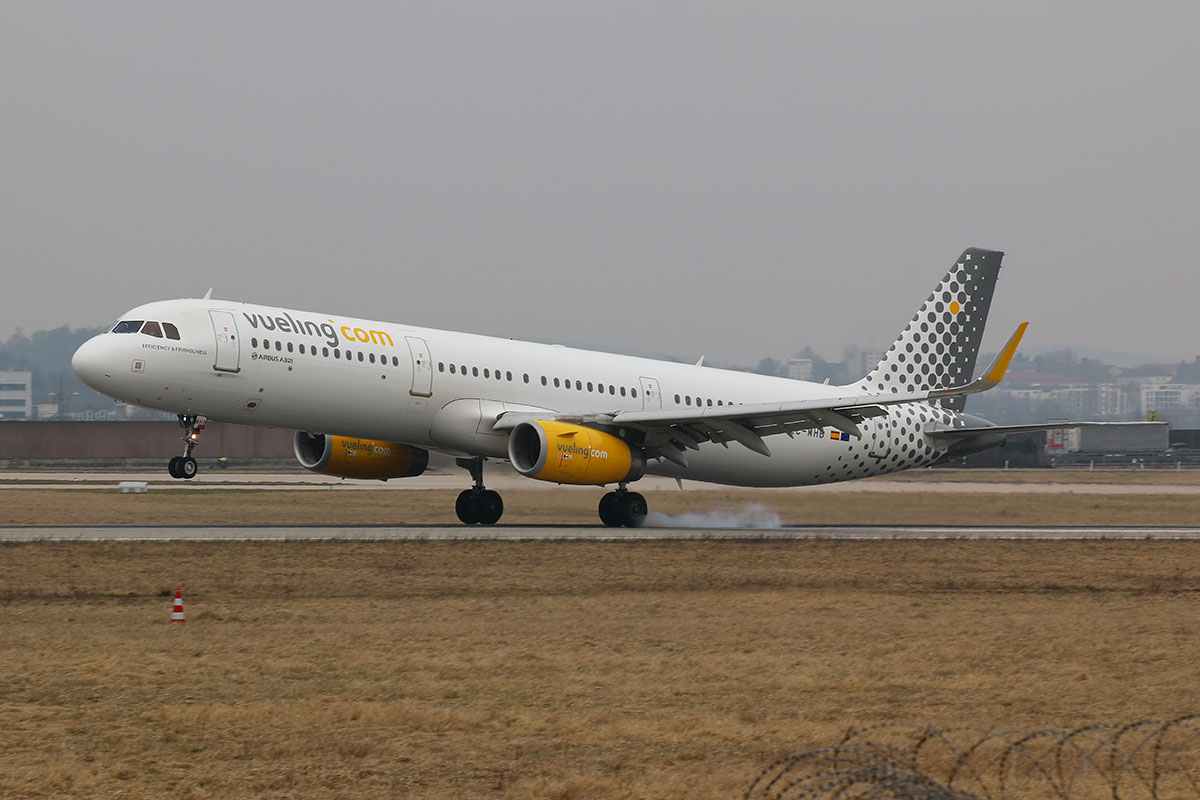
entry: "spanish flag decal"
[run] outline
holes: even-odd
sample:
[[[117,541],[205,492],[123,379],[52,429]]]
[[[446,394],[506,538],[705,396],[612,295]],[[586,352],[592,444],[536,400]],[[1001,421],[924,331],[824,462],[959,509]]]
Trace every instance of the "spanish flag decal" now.
[[[830,434],[830,438],[834,440],[838,440],[847,441],[851,440],[851,435],[846,433],[839,430],[831,430]]]

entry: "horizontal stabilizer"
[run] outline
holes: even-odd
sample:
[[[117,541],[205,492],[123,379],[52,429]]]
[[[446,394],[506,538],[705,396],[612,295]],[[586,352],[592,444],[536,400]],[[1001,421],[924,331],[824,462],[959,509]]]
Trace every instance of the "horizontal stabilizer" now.
[[[1033,424],[961,427],[955,428],[943,427],[939,424],[926,427],[925,434],[933,439],[957,440],[973,438],[979,436],[1008,435],[1033,432],[1093,427],[1143,425],[1163,425],[1158,422],[1104,422],[1082,421],[1064,421]]]

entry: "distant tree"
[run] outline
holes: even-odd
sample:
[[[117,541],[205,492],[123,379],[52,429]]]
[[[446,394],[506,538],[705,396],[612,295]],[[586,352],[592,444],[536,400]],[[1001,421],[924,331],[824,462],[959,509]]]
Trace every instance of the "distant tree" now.
[[[1076,375],[1078,362],[1073,352],[1067,348],[1062,350],[1050,351],[1037,356],[1034,360],[1036,372],[1058,374],[1068,376]]]
[[[787,372],[787,365],[779,360],[770,357],[766,357],[760,360],[754,371],[755,373],[774,376],[786,376]]]

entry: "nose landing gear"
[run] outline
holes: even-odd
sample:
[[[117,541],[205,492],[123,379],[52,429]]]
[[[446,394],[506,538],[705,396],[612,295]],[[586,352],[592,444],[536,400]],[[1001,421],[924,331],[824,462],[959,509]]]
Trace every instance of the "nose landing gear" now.
[[[183,456],[177,456],[171,459],[168,464],[168,471],[171,477],[178,479],[189,479],[194,478],[198,471],[197,461],[191,456],[192,451],[198,443],[199,434],[205,427],[205,417],[189,415],[178,415],[179,423],[185,432],[183,438],[185,445]]]
[[[611,527],[640,527],[644,522],[648,513],[648,506],[646,500],[640,493],[627,491],[626,485],[622,482],[617,490],[607,493],[601,498],[598,509],[600,518],[604,525]]]
[[[455,508],[458,518],[465,524],[495,525],[503,514],[503,500],[497,492],[485,488],[483,484],[483,457],[461,458],[456,460],[457,465],[469,471],[475,485],[470,489],[463,491],[457,498]]]

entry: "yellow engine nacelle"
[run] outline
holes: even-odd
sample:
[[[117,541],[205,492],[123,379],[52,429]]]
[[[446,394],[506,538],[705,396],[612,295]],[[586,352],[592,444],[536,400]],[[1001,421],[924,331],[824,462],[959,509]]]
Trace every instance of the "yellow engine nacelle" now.
[[[526,477],[563,484],[598,485],[637,480],[644,474],[645,462],[643,456],[617,437],[589,427],[552,421],[522,422],[511,431],[508,448],[510,461],[518,472]]]
[[[391,478],[412,477],[422,474],[428,466],[428,451],[408,445],[365,439],[296,432],[293,449],[301,466],[314,472],[348,478],[387,480]]]

